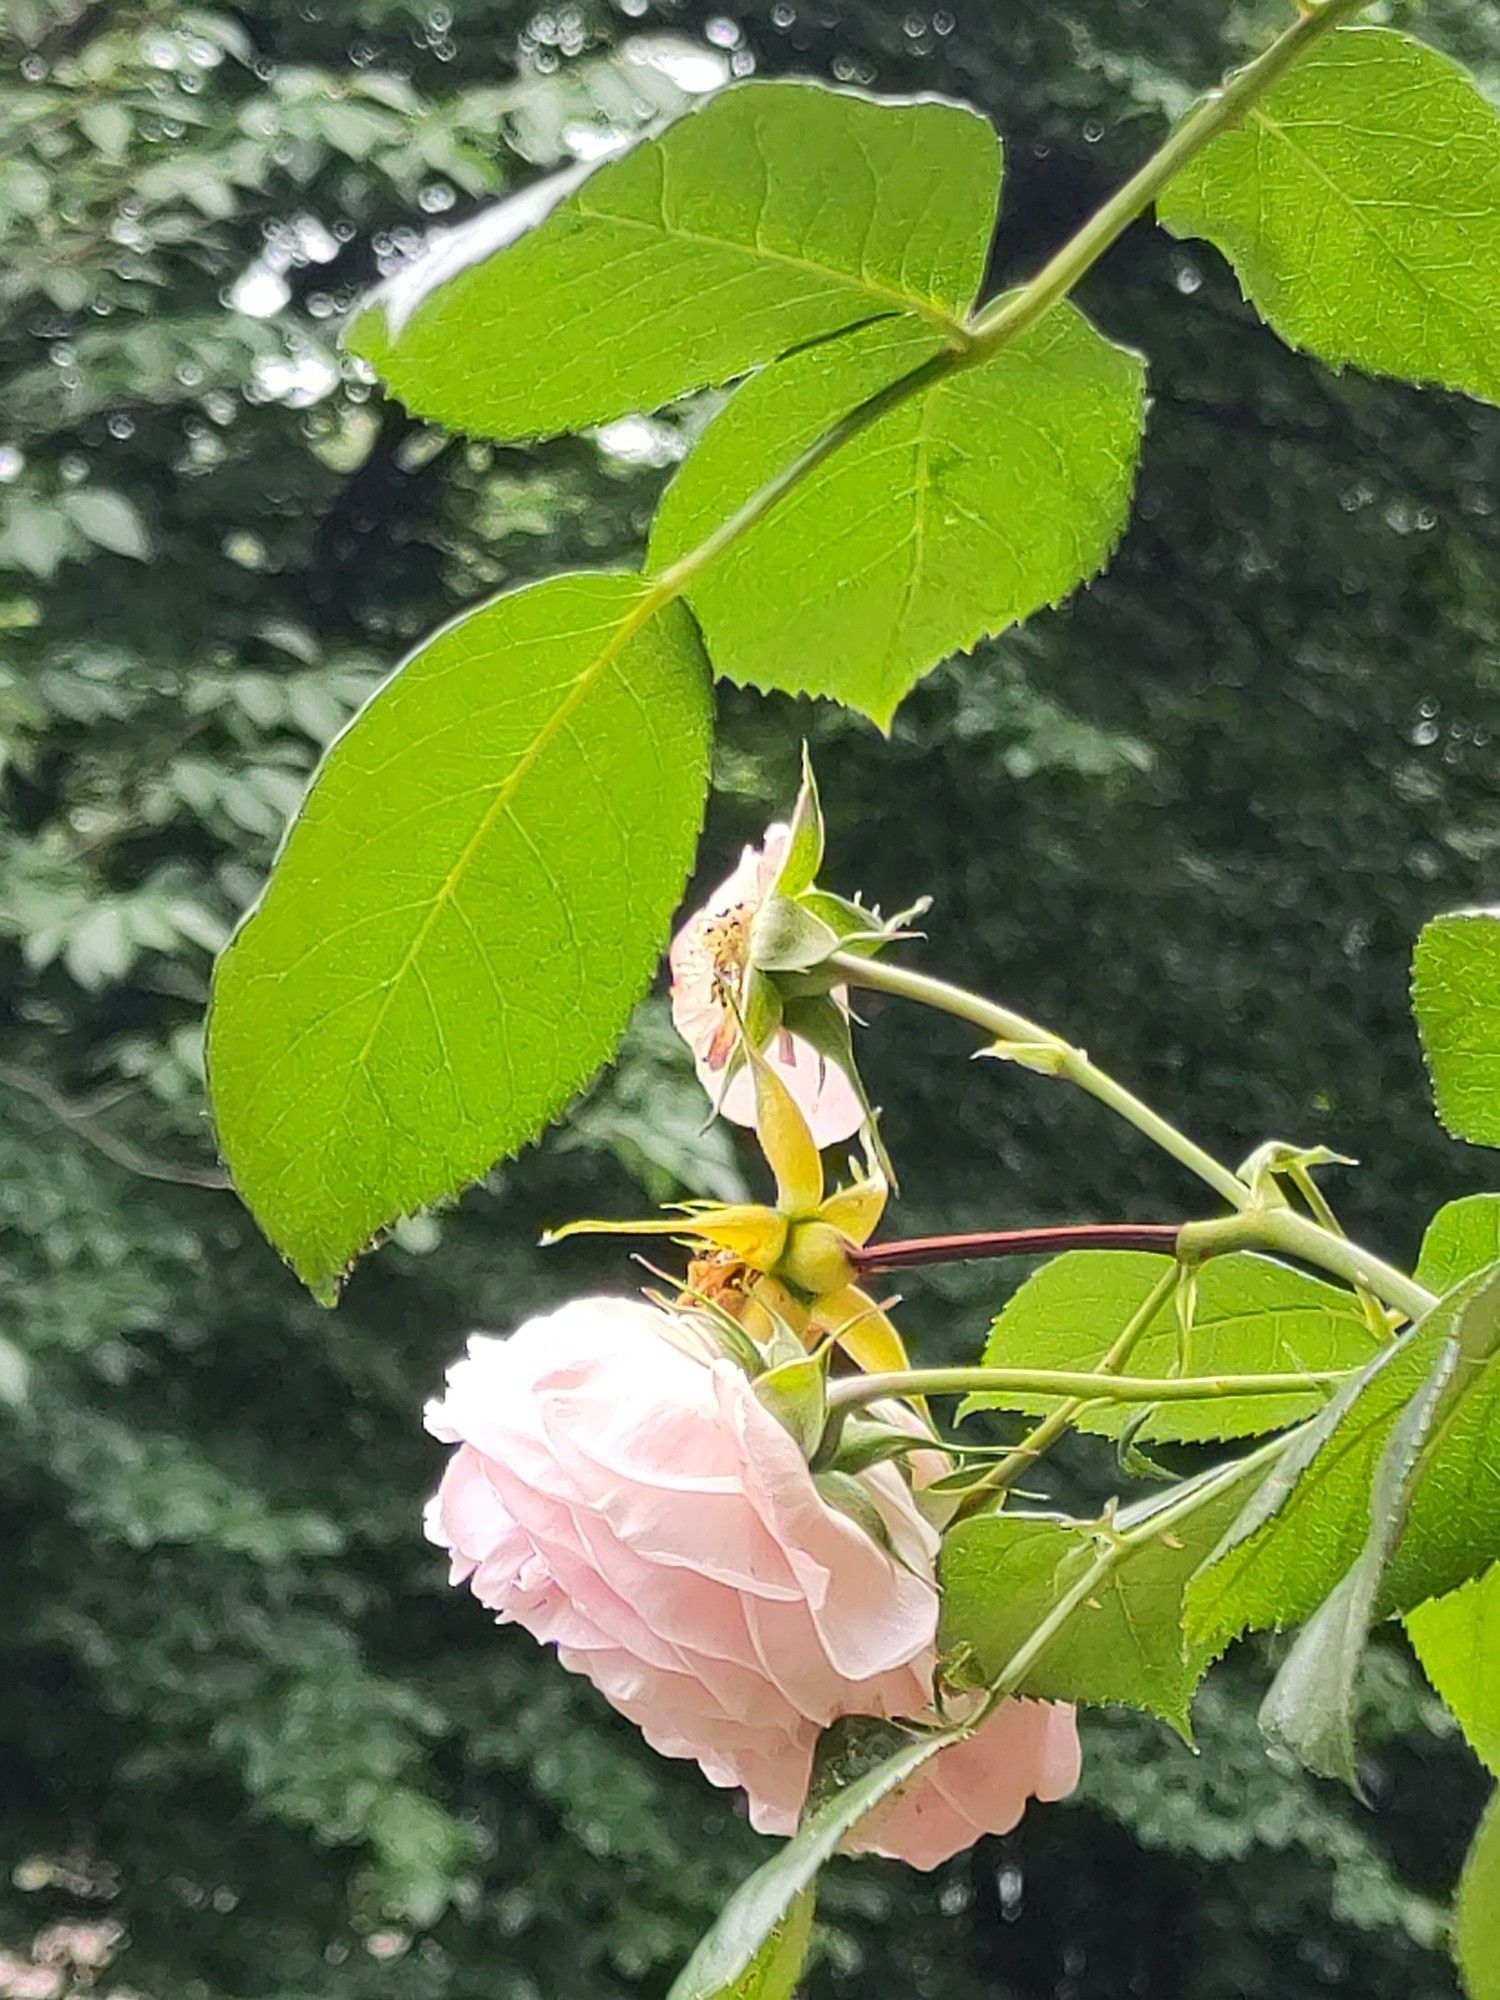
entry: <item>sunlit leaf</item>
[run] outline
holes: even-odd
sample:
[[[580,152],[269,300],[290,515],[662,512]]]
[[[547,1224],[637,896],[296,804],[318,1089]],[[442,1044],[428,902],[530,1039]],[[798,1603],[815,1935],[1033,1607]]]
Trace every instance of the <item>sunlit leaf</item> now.
[[[1456,1950],[1469,2000],[1500,2000],[1500,1802],[1493,1797],[1468,1855],[1460,1885],[1456,1913]]]
[[[351,329],[350,342],[412,410],[459,429],[510,439],[582,428],[723,382],[798,345],[878,316],[908,315],[945,340],[974,301],[994,223],[1000,168],[999,141],[987,121],[967,108],[930,99],[881,103],[804,82],[755,82],[729,89],[652,139],[590,172],[575,169],[456,230],[376,292]]]
[[[219,962],[207,1052],[223,1156],[260,1223],[315,1291],[328,1295],[355,1254],[397,1218],[457,1190],[534,1136],[611,1052],[651,969],[691,859],[706,786],[708,711],[704,662],[692,622],[679,605],[659,606],[638,577],[606,573],[568,576],[499,599],[444,629],[391,679],[329,753],[263,897]]]
[[[1477,1143],[1500,1146],[1500,911],[1476,910],[1444,914],[1424,926],[1413,957],[1413,1007],[1441,1121],[1455,1136]]]
[[[1139,356],[1106,340],[1075,308],[1065,305],[983,363],[940,372],[827,458],[763,519],[702,572],[688,588],[717,672],[743,684],[832,697],[885,724],[914,682],[939,661],[1061,599],[1103,566],[1126,521],[1143,418],[1144,369]],[[711,426],[664,496],[652,534],[651,563],[661,568],[688,551],[850,410],[941,353],[942,341],[909,321],[887,320],[802,351],[746,382]]]
[[[1457,1199],[1437,1210],[1424,1235],[1415,1272],[1418,1281],[1437,1293],[1445,1293],[1466,1276],[1500,1260],[1500,1194],[1478,1194]]]
[[[1408,1613],[1405,1622],[1410,1640],[1432,1685],[1454,1715],[1473,1749],[1495,1774],[1500,1775],[1500,1567],[1495,1567],[1448,1595],[1432,1599]]]
[[[1500,118],[1469,75],[1443,53],[1387,29],[1347,27],[1328,35],[1244,115],[1174,178],[1157,205],[1161,221],[1177,235],[1207,237],[1228,255],[1251,302],[1281,337],[1338,368],[1347,364],[1500,401],[1500,277]]]

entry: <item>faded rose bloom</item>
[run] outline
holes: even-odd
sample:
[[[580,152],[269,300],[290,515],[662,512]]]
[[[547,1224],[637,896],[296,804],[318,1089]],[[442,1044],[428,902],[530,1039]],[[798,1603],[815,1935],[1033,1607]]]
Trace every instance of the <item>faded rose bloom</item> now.
[[[932,1577],[937,1538],[917,1511],[901,1473],[888,1464],[863,1475],[899,1561],[820,1497],[801,1453],[734,1364],[712,1354],[681,1321],[643,1303],[596,1297],[528,1322],[506,1341],[476,1336],[427,1418],[435,1435],[458,1445],[429,1513],[429,1534],[452,1553],[452,1575],[501,1617],[556,1645],[563,1666],[586,1675],[662,1754],[693,1758],[716,1785],[745,1788],[758,1829],[789,1834],[806,1797],[813,1748],[820,1730],[842,1713],[914,1714],[929,1698],[937,1603]]]
[[[886,1463],[860,1475],[885,1527],[893,1554],[823,1500],[794,1441],[758,1400],[747,1377],[686,1322],[642,1302],[595,1297],[529,1322],[507,1341],[477,1335],[428,1413],[429,1429],[457,1447],[428,1512],[428,1534],[451,1553],[451,1573],[500,1617],[557,1646],[562,1665],[587,1676],[662,1754],[694,1759],[714,1784],[745,1789],[754,1826],[769,1833],[793,1832],[805,1801],[818,1733],[842,1714],[914,1717],[930,1711],[937,1609],[934,1569],[937,1542],[899,1469]],[[1071,1732],[1071,1712],[1012,1703],[972,1739],[941,1755],[856,1843],[930,1867],[993,1825],[1013,1825],[1029,1795],[1057,1796],[1070,1785],[1062,1742]],[[985,1743],[1001,1754],[983,1771]],[[1040,1729],[1030,1716],[1067,1719]]]
[[[769,829],[759,849],[747,846],[736,869],[677,933],[670,948],[672,1021],[693,1052],[698,1078],[722,1115],[743,1126],[754,1126],[756,1113],[753,1077],[748,1065],[742,1063],[725,1084],[725,1074],[740,1033],[734,1007],[742,1002],[752,922],[776,884],[787,850],[790,829],[779,823]],[[840,1143],[858,1131],[865,1115],[857,1091],[846,1073],[801,1038],[782,1029],[762,1053],[790,1091],[820,1148]]]
[[[1067,1796],[1076,1786],[1080,1770],[1080,1749],[1073,1708],[1065,1704],[1012,1700],[1001,1703],[972,1736],[939,1753],[898,1793],[865,1819],[846,1843],[850,1851],[877,1853],[927,1871],[974,1844],[985,1833],[1007,1833],[1019,1823],[1031,1798],[1048,1803]]]

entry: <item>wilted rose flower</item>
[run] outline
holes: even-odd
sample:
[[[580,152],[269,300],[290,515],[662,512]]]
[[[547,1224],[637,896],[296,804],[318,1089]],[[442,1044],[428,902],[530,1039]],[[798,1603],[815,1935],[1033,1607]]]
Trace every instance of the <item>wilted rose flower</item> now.
[[[857,1826],[847,1843],[851,1851],[877,1853],[927,1871],[974,1844],[984,1833],[1007,1833],[1019,1823],[1030,1800],[1055,1801],[1068,1795],[1078,1783],[1080,1750],[1073,1708],[1065,1704],[1010,1699],[999,1704],[973,1734],[939,1753],[899,1792]]]
[[[914,1717],[930,1710],[936,1626],[935,1537],[896,1466],[884,1463],[859,1475],[889,1538],[889,1550],[822,1498],[797,1444],[757,1398],[747,1376],[687,1321],[641,1302],[594,1297],[530,1321],[506,1341],[477,1335],[428,1413],[429,1429],[456,1449],[428,1512],[428,1533],[451,1554],[451,1573],[500,1617],[557,1646],[561,1664],[588,1677],[662,1754],[694,1759],[713,1783],[746,1790],[752,1822],[764,1832],[791,1833],[805,1802],[818,1733],[842,1714]],[[1056,1733],[1013,1722],[993,1739],[1005,1762],[982,1784],[971,1761],[996,1724],[944,1754],[873,1822],[867,1846],[930,1866],[993,1824],[1012,1825],[1027,1797],[1066,1790]],[[948,1798],[949,1783],[922,1803],[951,1758],[962,1806]],[[1054,1711],[1016,1703],[999,1712],[1043,1717]]]
[[[587,1676],[661,1753],[695,1759],[715,1784],[746,1789],[756,1826],[789,1833],[802,1807],[816,1735],[840,1713],[911,1714],[927,1700],[937,1608],[932,1572],[936,1542],[897,1469],[880,1466],[862,1479],[890,1534],[894,1556],[822,1500],[794,1440],[758,1401],[744,1372],[707,1349],[686,1323],[644,1303],[596,1297],[528,1322],[506,1341],[476,1335],[427,1419],[436,1436],[459,1445],[429,1513],[429,1533],[452,1553],[452,1575],[499,1615],[556,1644],[562,1665]]]
[[[739,865],[678,932],[670,948],[672,1019],[693,1053],[699,1080],[724,1116],[741,1125],[754,1126],[756,1115],[754,1084],[749,1066],[743,1063],[725,1080],[739,1034],[736,1006],[743,1012],[745,977],[753,919],[774,888],[788,849],[789,828],[781,824],[771,826],[759,848],[745,847]],[[763,1053],[799,1105],[819,1148],[839,1143],[858,1131],[865,1113],[850,1077],[802,1038],[781,1029]]]

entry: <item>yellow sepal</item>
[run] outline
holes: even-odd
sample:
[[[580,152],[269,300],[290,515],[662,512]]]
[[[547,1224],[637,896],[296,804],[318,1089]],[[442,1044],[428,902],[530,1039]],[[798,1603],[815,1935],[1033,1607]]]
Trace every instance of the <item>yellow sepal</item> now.
[[[813,1327],[827,1332],[864,1373],[906,1372],[911,1366],[902,1338],[890,1319],[869,1296],[851,1284],[842,1291],[819,1300],[813,1310]]]
[[[822,1159],[801,1111],[775,1071],[757,1054],[746,1052],[754,1074],[756,1109],[756,1135],[777,1183],[777,1208],[786,1216],[806,1215],[817,1209],[823,1198],[824,1182]]]
[[[866,1243],[880,1222],[888,1200],[889,1186],[883,1176],[877,1174],[838,1190],[823,1201],[818,1211],[819,1219],[830,1224],[851,1243],[859,1245]]]
[[[812,1345],[809,1308],[798,1299],[775,1277],[760,1277],[746,1294],[738,1318],[747,1333],[762,1347],[767,1346],[775,1335],[785,1327],[807,1345]]]
[[[707,1244],[728,1251],[756,1270],[769,1271],[779,1262],[787,1243],[788,1219],[772,1208],[754,1204],[717,1205],[703,1204],[678,1215],[635,1220],[579,1220],[550,1231],[542,1238],[544,1247],[576,1235],[664,1235],[692,1245]]]

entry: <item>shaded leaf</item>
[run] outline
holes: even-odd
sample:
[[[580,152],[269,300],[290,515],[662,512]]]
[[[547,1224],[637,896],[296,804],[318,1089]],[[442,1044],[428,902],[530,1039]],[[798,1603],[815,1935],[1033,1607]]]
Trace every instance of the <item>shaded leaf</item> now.
[[[1238,1512],[1255,1472],[1252,1468],[1159,1539],[1146,1540],[1123,1556],[1092,1597],[1076,1611],[1016,1689],[1018,1694],[1096,1704],[1123,1704],[1151,1711],[1188,1736],[1191,1696],[1213,1656],[1213,1648],[1186,1642],[1182,1624],[1182,1599],[1189,1580]],[[1098,1557],[1102,1524],[1004,1512],[961,1521],[946,1537],[942,1558],[942,1649],[960,1662],[972,1662],[974,1678],[987,1683],[997,1677],[1048,1613]],[[1162,1501],[1154,1499],[1117,1515],[1113,1528],[1119,1533],[1147,1519]]]
[[[1500,1145],[1500,911],[1476,910],[1445,914],[1428,923],[1419,936],[1413,959],[1413,1008],[1442,1124],[1456,1136],[1476,1143]]]
[[[455,1191],[534,1136],[611,1052],[649,973],[690,863],[705,791],[709,716],[703,655],[690,619],[678,604],[660,608],[637,576],[569,575],[501,598],[446,628],[396,673],[328,754],[264,895],[218,964],[207,1048],[222,1151],[250,1208],[308,1283],[327,1296],[356,1252],[398,1217]]]
[[[120,493],[93,487],[81,487],[62,494],[60,505],[79,531],[99,548],[140,561],[149,560],[151,544],[138,510]]]
[[[511,440],[583,428],[725,381],[796,346],[877,316],[910,314],[946,340],[968,309],[981,278],[994,222],[1000,169],[999,142],[988,122],[968,108],[931,100],[880,103],[803,82],[754,82],[729,89],[621,158],[527,193],[439,241],[432,252],[379,288],[353,326],[348,340],[413,411],[460,429]]]
[[[90,144],[112,161],[123,158],[128,149],[132,136],[132,123],[129,113],[123,104],[107,99],[101,102],[87,104],[78,114],[78,126]]]
[[[1278,1629],[1310,1617],[1355,1562],[1366,1542],[1376,1469],[1402,1413],[1427,1382],[1446,1344],[1458,1334],[1462,1348],[1451,1385],[1421,1442],[1405,1525],[1382,1578],[1375,1616],[1392,1615],[1460,1585],[1500,1554],[1500,1476],[1491,1445],[1500,1423],[1500,1372],[1494,1343],[1500,1324],[1500,1271],[1473,1276],[1437,1305],[1406,1339],[1376,1359],[1298,1436],[1187,1590],[1186,1623],[1191,1637],[1217,1650],[1246,1629]]]
[[[689,585],[717,672],[739,683],[832,697],[885,725],[914,681],[941,660],[1061,599],[1103,565],[1126,522],[1143,419],[1144,368],[1139,356],[1106,340],[1074,307],[1064,305],[983,363],[942,370],[840,447]],[[650,563],[659,569],[685,553],[857,405],[940,355],[943,343],[928,330],[896,318],[798,352],[743,385],[708,429],[666,493],[653,528]]]
[[[1347,364],[1500,401],[1500,354],[1495,335],[1500,296],[1500,119],[1468,74],[1441,52],[1386,29],[1350,27],[1334,31],[1172,180],[1158,204],[1159,219],[1176,235],[1207,237],[1228,256],[1251,303],[1283,338],[1337,368]]]
[[[26,1355],[10,1339],[0,1336],[0,1403],[17,1409],[28,1401],[31,1376],[31,1365]]]
[[[1353,1295],[1264,1256],[1236,1254],[1210,1259],[1199,1273],[1191,1331],[1182,1341],[1173,1302],[1162,1305],[1133,1349],[1124,1372],[1148,1376],[1331,1370],[1355,1367],[1370,1359],[1376,1340]],[[1172,1259],[1148,1252],[1068,1252],[1043,1266],[1019,1288],[995,1322],[984,1354],[986,1366],[1091,1371],[1172,1268]],[[1166,1405],[1151,1410],[1132,1433],[1139,1442],[1202,1441],[1260,1434],[1304,1419],[1325,1406],[1326,1393],[1315,1391]],[[990,1407],[1043,1415],[1058,1405],[1056,1397],[975,1394],[964,1401],[960,1416]],[[1114,1404],[1080,1413],[1077,1428],[1113,1438],[1138,1422],[1140,1411]]]

